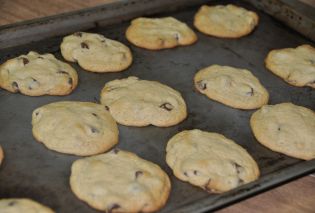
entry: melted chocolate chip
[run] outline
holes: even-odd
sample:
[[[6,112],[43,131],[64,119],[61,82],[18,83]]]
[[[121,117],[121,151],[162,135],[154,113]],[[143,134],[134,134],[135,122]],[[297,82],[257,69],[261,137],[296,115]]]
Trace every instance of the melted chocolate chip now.
[[[239,174],[241,173],[241,172],[244,168],[242,166],[235,162],[232,162],[232,163],[236,169],[238,175]]]
[[[137,178],[144,173],[141,171],[136,171],[135,174],[136,179]]]
[[[105,109],[108,111],[109,111],[109,107],[105,105]]]
[[[41,56],[37,57],[40,59],[45,59]]]
[[[12,82],[12,84],[11,84],[13,88],[16,92],[19,91],[19,87],[17,82]]]
[[[164,109],[168,111],[170,111],[174,108],[172,104],[168,103],[163,103],[163,104],[159,106],[159,107]]]
[[[8,203],[8,206],[13,206],[18,202],[14,201],[12,201]]]
[[[240,177],[238,180],[238,185],[240,185],[244,184],[244,179],[243,181]]]
[[[81,48],[89,49],[89,46],[84,42],[81,43]]]
[[[207,85],[205,81],[202,80],[197,82],[197,86],[200,90],[204,90],[207,89]]]
[[[76,32],[74,33],[73,34],[73,35],[78,37],[82,37],[82,33],[80,32]]]
[[[69,73],[65,71],[59,70],[61,71],[57,71],[58,74],[62,74],[69,75]]]
[[[246,95],[248,95],[253,96],[254,94],[254,90],[251,86],[251,91],[246,93]]]
[[[68,80],[68,84],[72,85],[73,83],[73,82],[72,78],[69,78]]]
[[[22,60],[24,65],[28,64],[29,62],[29,60],[28,59],[23,57]]]
[[[174,36],[177,41],[179,41],[179,34],[177,32]]]
[[[91,132],[94,133],[99,133],[99,130],[97,128],[93,127],[91,127]]]
[[[209,187],[210,181],[211,183],[211,178],[209,178],[207,182],[204,186],[204,189],[208,192],[210,193],[214,191],[210,188]]]
[[[117,209],[121,207],[119,204],[113,203],[115,204],[113,204],[108,207],[108,211],[106,212],[111,213],[112,213],[114,209]]]

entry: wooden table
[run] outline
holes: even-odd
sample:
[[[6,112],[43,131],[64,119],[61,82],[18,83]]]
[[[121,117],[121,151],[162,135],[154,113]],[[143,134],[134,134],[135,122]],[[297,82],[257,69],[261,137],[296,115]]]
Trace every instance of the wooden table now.
[[[220,213],[225,213],[262,212],[267,213],[271,212],[284,213],[301,213],[299,212],[311,213],[315,213],[315,177],[311,176],[307,176],[277,188],[251,198],[218,211]],[[30,19],[67,12],[110,2],[116,0],[38,0],[0,0],[0,25],[3,25],[25,20]],[[315,6],[315,0],[301,0],[312,6]]]

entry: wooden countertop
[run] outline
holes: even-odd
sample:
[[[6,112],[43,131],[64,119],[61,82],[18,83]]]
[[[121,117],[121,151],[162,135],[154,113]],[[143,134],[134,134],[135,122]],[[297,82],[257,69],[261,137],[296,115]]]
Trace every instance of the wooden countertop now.
[[[242,213],[246,212],[257,213],[261,212],[265,213],[269,212],[286,213],[296,213],[294,212],[302,213],[315,213],[315,177],[310,176],[306,176],[302,178],[256,196],[218,211],[220,213]],[[48,0],[44,1],[40,0],[0,0],[0,25],[3,25],[25,20],[56,14],[98,5],[114,1],[116,0]],[[312,6],[315,6],[315,0],[302,0]]]

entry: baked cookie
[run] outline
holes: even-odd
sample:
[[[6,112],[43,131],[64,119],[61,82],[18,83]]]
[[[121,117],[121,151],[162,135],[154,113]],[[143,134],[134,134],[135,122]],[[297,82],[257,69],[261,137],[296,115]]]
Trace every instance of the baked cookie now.
[[[132,56],[131,52],[129,48],[123,44],[117,41],[109,39],[99,34],[81,32],[77,32],[73,34],[65,37],[64,37],[60,47],[63,57],[68,61],[73,62],[77,62],[84,69],[88,71],[95,72],[116,72],[123,71],[131,65],[132,61]]]
[[[295,105],[291,103],[282,103],[280,104],[263,106],[262,108],[257,111],[251,116],[250,123],[252,130],[256,138],[261,144],[274,151],[282,153],[292,157],[298,158],[306,160],[310,160],[315,158],[315,113],[311,110],[304,107]]]
[[[78,83],[78,76],[76,71],[68,64],[57,59],[51,54],[39,54],[36,52],[30,51],[27,55],[23,55],[9,60],[0,66],[0,87],[14,93],[19,92],[25,95],[33,96],[50,95],[66,95],[72,92],[76,87]]]
[[[231,140],[220,134],[207,132],[195,129],[193,130],[186,130],[179,133],[172,137],[167,144],[166,153],[166,162],[172,169],[175,176],[181,180],[185,181],[202,188],[211,193],[221,193],[232,189],[255,180],[259,177],[259,169],[256,163],[246,150]]]
[[[288,48],[276,50],[273,50],[270,52],[265,60],[266,67],[272,72],[284,80],[291,85],[300,87],[307,86],[315,88],[315,48],[309,45],[302,45],[295,48]]]
[[[4,155],[2,147],[0,145],[0,166],[2,162],[3,161]]]
[[[238,38],[246,35],[252,32],[255,27],[258,23],[259,19],[258,15],[255,12],[249,11],[243,8],[231,4],[224,6],[223,5],[211,6],[203,5],[196,14],[194,20],[194,26],[200,31],[208,35],[225,38]]]
[[[140,80],[136,77],[130,77],[118,80],[114,80],[106,83],[101,93],[101,102],[109,111],[118,123],[129,126],[146,126],[151,124],[155,126],[164,127],[175,125],[179,123],[186,118],[187,114],[186,106],[185,102],[179,92],[167,86],[155,81]]]
[[[33,135],[37,141],[41,142],[48,148],[58,152],[83,156],[91,155],[101,153],[106,151],[116,144],[118,143],[118,129],[116,123],[112,117],[102,105],[88,102],[66,102],[57,102],[46,105],[43,106],[34,110],[32,115]]]
[[[12,198],[8,199],[0,199],[0,212],[3,213],[54,213],[54,211],[47,207],[39,203],[29,199],[23,198]]]
[[[86,202],[91,206],[99,210],[113,213],[116,212],[126,212],[130,213],[137,212],[153,212],[163,207],[167,201],[170,191],[171,186],[169,178],[165,172],[157,165],[153,163],[143,159],[132,153],[125,151],[115,149],[110,152],[78,160],[74,162],[71,169],[70,184],[72,190],[78,198]]]
[[[245,69],[241,69],[228,66],[212,65],[197,72],[194,78],[194,83],[196,88],[200,93],[204,94],[211,99],[215,100],[224,104],[235,108],[244,109],[253,109],[261,107],[263,105],[268,103],[269,95],[267,91],[261,84],[257,78],[249,71]]]
[[[172,17],[158,18],[145,18],[141,17],[133,20],[132,21],[126,32],[126,38],[133,44],[139,47],[148,49],[152,50],[156,50],[176,47],[177,46],[189,45],[197,41],[197,37],[195,33],[184,23]]]

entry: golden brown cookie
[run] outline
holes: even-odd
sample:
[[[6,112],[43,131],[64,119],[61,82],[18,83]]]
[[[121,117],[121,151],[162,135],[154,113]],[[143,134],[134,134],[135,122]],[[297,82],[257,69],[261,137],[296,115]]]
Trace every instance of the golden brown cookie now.
[[[177,46],[189,45],[193,43],[197,40],[196,34],[184,23],[172,17],[158,18],[145,18],[141,17],[133,20],[128,28],[126,32],[126,38],[133,44],[140,47],[152,50],[156,50],[176,47]]]
[[[302,45],[295,48],[288,48],[276,50],[273,50],[270,52],[265,60],[266,66],[270,71],[284,80],[291,85],[301,87],[306,86],[310,87],[315,88],[315,48],[309,45]]]
[[[253,31],[253,30],[258,23],[259,18],[255,12],[249,11],[241,7],[230,4],[225,6],[223,5],[211,6],[203,5],[196,14],[194,20],[194,26],[200,31],[208,35],[225,38],[238,38],[246,35]]]

